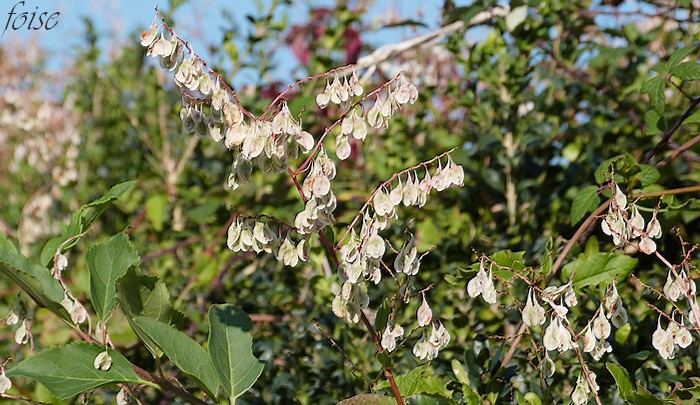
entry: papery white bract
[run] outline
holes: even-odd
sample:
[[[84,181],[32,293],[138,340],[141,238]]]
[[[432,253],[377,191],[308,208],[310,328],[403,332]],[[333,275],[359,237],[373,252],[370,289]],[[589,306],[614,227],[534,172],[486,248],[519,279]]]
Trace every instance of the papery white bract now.
[[[530,288],[526,304],[522,311],[522,315],[523,323],[530,327],[542,325],[546,321],[544,308],[539,304],[532,288]]]
[[[5,375],[5,373],[4,368],[0,368],[0,394],[3,394],[9,390],[12,386],[11,380]]]
[[[109,352],[105,351],[98,354],[94,360],[93,365],[95,369],[99,370],[106,371],[110,369],[112,365],[112,357],[107,353]]]
[[[427,303],[426,299],[424,294],[423,299],[421,306],[417,309],[417,317],[418,325],[422,327],[427,326],[431,322],[432,318],[432,311]]]

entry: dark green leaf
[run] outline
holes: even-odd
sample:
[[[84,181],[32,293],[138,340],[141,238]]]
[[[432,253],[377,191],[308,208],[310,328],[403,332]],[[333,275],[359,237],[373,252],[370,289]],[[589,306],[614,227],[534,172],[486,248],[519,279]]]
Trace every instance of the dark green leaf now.
[[[697,49],[697,45],[689,46],[677,49],[671,53],[668,61],[668,65],[671,69],[677,66],[681,61],[687,57]]]
[[[47,308],[64,319],[70,322],[70,316],[63,306],[60,304],[64,297],[64,290],[58,281],[53,277],[48,269],[30,261],[21,254],[17,252],[15,248],[4,243],[0,245],[0,273],[22,288],[39,305]]]
[[[103,346],[85,343],[74,343],[66,346],[48,349],[24,360],[6,372],[8,376],[23,376],[31,378],[46,386],[58,399],[66,399],[85,391],[108,384],[125,383],[141,384],[146,382],[136,374],[128,360],[118,352],[110,350],[108,352],[112,359],[112,364],[109,370],[99,370],[94,367],[93,363],[96,356],[106,350]]]
[[[626,369],[619,365],[611,362],[607,362],[606,366],[616,381],[620,397],[624,400],[628,400],[632,399],[633,395],[635,394],[634,387],[631,381],[628,373]]]
[[[110,204],[132,189],[137,182],[134,180],[117,184],[101,197],[85,205],[81,208],[82,216],[82,226],[86,228],[105,211]]]
[[[637,263],[637,259],[623,254],[605,253],[596,253],[588,255],[581,256],[565,266],[562,270],[562,277],[567,280],[575,270],[574,281],[574,286],[578,288],[590,285],[606,284],[609,283],[617,276],[619,282],[625,279]]]
[[[643,187],[646,187],[657,182],[661,176],[659,171],[656,167],[649,165],[643,164],[638,167],[640,167],[641,175],[640,179]]]
[[[230,304],[217,304],[211,306],[209,312],[210,331],[208,341],[208,348],[209,356],[220,381],[230,398],[236,398],[250,388],[260,375],[263,369],[263,364],[252,353],[252,339],[249,331],[253,325],[251,319],[242,311]]]
[[[570,215],[570,222],[572,226],[577,224],[585,215],[594,211],[600,205],[600,198],[598,195],[598,187],[595,185],[588,185],[579,190],[572,203]]]
[[[651,77],[645,81],[640,92],[649,94],[650,103],[652,107],[659,116],[663,115],[665,108],[665,97],[664,92],[666,83],[663,75],[658,75]]]
[[[687,61],[689,62],[684,62],[676,66],[671,69],[671,73],[676,76],[685,81],[691,81],[700,79],[700,64],[694,61]]]
[[[94,246],[87,251],[86,258],[90,276],[90,294],[93,307],[100,319],[105,320],[110,314],[116,302],[116,284],[118,279],[125,275],[129,267],[137,265],[140,261],[140,256],[133,247],[124,233],[120,233],[113,236],[107,241],[102,244]]]
[[[165,323],[147,317],[139,316],[132,320],[163,352],[182,372],[191,378],[211,397],[215,397],[220,383],[207,352],[199,344],[182,332]]]

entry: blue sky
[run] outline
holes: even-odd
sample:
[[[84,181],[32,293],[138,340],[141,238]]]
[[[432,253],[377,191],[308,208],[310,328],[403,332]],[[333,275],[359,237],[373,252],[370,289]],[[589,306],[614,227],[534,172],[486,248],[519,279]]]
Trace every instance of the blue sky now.
[[[27,25],[16,31],[9,29],[0,40],[0,45],[9,42],[24,42],[36,38],[46,51],[49,68],[57,68],[69,63],[75,56],[77,47],[83,43],[84,25],[82,21],[85,16],[94,21],[101,40],[100,44],[105,50],[114,49],[116,44],[138,40],[128,35],[148,27],[153,19],[156,3],[166,8],[169,1],[137,0],[25,0],[23,5],[17,0],[0,0],[0,29],[4,29],[8,22],[10,10],[15,6],[15,12],[60,13],[56,27],[51,30],[26,30]],[[194,0],[179,9],[175,16],[178,34],[192,43],[196,51],[206,58],[206,45],[202,38],[209,38],[214,42],[220,40],[225,21],[221,14],[221,9],[227,9],[233,13],[239,26],[246,27],[246,14],[255,14],[259,7],[268,4],[270,0]],[[420,13],[424,14],[422,21],[428,22],[430,29],[439,25],[441,0],[375,1],[369,12],[370,19],[392,12],[407,18],[414,18]],[[397,41],[413,35],[407,27],[383,30],[381,34],[363,35],[363,40],[378,45]],[[291,22],[306,20],[309,6],[333,5],[333,0],[294,0],[290,15]],[[292,60],[289,65],[281,67],[281,76],[286,76],[296,61]],[[281,61],[288,60],[287,55],[280,55]]]

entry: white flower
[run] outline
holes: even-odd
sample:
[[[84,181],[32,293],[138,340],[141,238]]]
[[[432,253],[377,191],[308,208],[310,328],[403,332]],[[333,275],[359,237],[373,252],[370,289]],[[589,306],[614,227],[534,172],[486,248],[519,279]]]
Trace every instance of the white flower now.
[[[598,315],[593,321],[592,329],[596,337],[603,340],[608,338],[611,332],[611,324],[607,319],[604,314],[604,310],[602,304],[600,305]]]
[[[663,288],[663,291],[667,298],[675,303],[680,297],[682,292],[678,285],[677,281],[674,278],[670,270],[667,275],[667,279],[665,284]]]
[[[656,244],[651,238],[646,235],[642,235],[640,239],[639,245],[639,249],[643,252],[647,254],[652,254],[657,251],[656,250]]]
[[[522,311],[522,315],[523,323],[530,327],[537,326],[544,324],[545,320],[545,311],[543,307],[537,302],[537,299],[534,295],[532,287],[529,291],[527,301],[525,306]]]
[[[146,47],[150,47],[156,39],[158,31],[158,27],[154,21],[151,25],[148,31],[142,31],[140,38],[140,42],[142,46]]]
[[[0,394],[3,394],[9,390],[12,386],[11,380],[7,377],[6,377],[5,373],[4,368],[0,368]]]
[[[422,327],[427,326],[431,322],[432,318],[432,312],[425,298],[425,295],[423,295],[423,301],[421,305],[417,311],[417,317],[418,325]]]
[[[616,209],[621,211],[626,209],[627,199],[624,193],[620,190],[619,186],[616,185],[616,189],[613,198],[614,196],[614,202],[616,206]]]
[[[547,350],[555,350],[559,347],[560,339],[560,322],[558,318],[552,316],[549,326],[545,329],[545,333],[543,339],[543,344]]]
[[[93,363],[94,368],[98,370],[106,371],[110,369],[112,364],[112,359],[109,355],[107,351],[104,351],[97,355]]]
[[[573,286],[569,286],[569,287],[566,292],[564,297],[564,301],[568,307],[572,307],[576,306],[578,302],[574,291]]]
[[[375,211],[377,215],[384,217],[391,216],[394,210],[394,205],[391,200],[389,196],[380,189],[375,192],[375,194],[373,197],[373,206]]]
[[[29,334],[28,332],[26,323],[26,319],[24,319],[21,324],[19,328],[15,331],[14,335],[14,339],[17,344],[25,344],[28,342],[29,338]]]
[[[589,323],[585,333],[583,337],[582,347],[584,352],[589,353],[593,351],[596,346],[597,340]]]
[[[397,324],[392,328],[388,324],[382,335],[381,346],[389,352],[392,352],[396,347],[396,339],[402,337],[404,333],[404,330],[402,326]]]
[[[691,334],[689,330],[684,327],[679,327],[679,330],[676,332],[674,340],[675,344],[682,348],[687,348],[691,344],[693,339]]]
[[[600,340],[598,341],[597,341],[594,349],[591,354],[591,356],[595,359],[593,360],[599,361],[605,353],[609,353],[612,352],[612,348],[610,344],[609,344],[607,340]]]
[[[662,232],[660,224],[656,216],[657,212],[655,210],[652,215],[652,218],[647,225],[646,232],[647,236],[651,238],[657,239],[662,236]]]
[[[553,376],[556,370],[555,364],[549,356],[547,351],[545,351],[545,354],[543,359],[540,365],[541,371],[544,375],[544,376],[548,378]]]
[[[128,405],[128,392],[122,387],[117,394],[115,400],[117,404],[118,405]]]
[[[639,211],[634,204],[630,206],[631,214],[631,218],[629,223],[630,227],[630,237],[633,238],[640,236],[644,233],[644,226],[645,224],[644,219],[639,212]]]

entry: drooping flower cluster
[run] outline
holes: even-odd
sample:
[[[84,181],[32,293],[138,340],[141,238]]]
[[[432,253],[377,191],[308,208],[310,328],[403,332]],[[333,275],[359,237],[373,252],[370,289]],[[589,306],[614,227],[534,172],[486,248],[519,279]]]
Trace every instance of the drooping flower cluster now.
[[[538,303],[537,298],[534,294],[532,287],[528,292],[528,296],[526,304],[522,311],[522,319],[524,324],[530,327],[538,326],[544,324],[546,320],[545,313],[545,309]]]
[[[675,355],[674,353],[675,345],[677,345],[682,348],[688,347],[692,342],[692,336],[689,330],[684,326],[683,319],[679,322],[675,321],[675,316],[672,317],[667,328],[663,329],[661,326],[661,316],[660,314],[657,323],[657,328],[652,335],[652,343],[654,347],[659,353],[662,358],[667,359],[673,359]]]
[[[390,188],[392,180],[384,183],[377,188],[361,212],[361,228],[358,236],[353,227],[349,231],[349,237],[339,251],[338,276],[344,286],[337,292],[338,296],[344,291],[350,291],[352,287],[345,287],[345,284],[357,284],[368,280],[376,284],[380,282],[382,277],[380,268],[381,260],[386,250],[386,242],[379,232],[387,228],[390,219],[397,218],[396,207],[401,204],[422,206],[426,202],[427,196],[434,187],[433,183],[435,178],[447,179],[440,186],[440,191],[452,184],[463,185],[464,174],[461,166],[456,165],[448,155],[447,165],[438,168],[432,177],[426,166],[426,175],[421,181],[413,169],[392,177],[398,179],[398,184]],[[410,276],[416,275],[420,267],[420,259],[414,237],[407,231],[405,241],[394,262],[394,270],[398,273],[404,273]],[[337,296],[334,302],[334,312],[338,315],[348,313],[340,307],[348,301]],[[402,184],[401,177],[406,175],[406,183]],[[371,205],[373,214],[368,210]],[[316,180],[311,183],[315,186]],[[354,305],[361,301],[349,304]],[[296,217],[302,216],[303,212]]]
[[[671,270],[669,270],[666,281],[663,287],[663,291],[668,299],[674,302],[678,301],[681,297],[694,296],[696,292],[696,286],[695,281],[688,276],[685,270],[681,270],[679,274],[678,273],[680,279],[677,279]]]
[[[269,222],[264,222],[259,220],[241,217],[237,217],[231,224],[228,229],[227,240],[227,245],[232,251],[237,252],[241,251],[245,252],[249,251],[253,251],[257,253],[265,252],[274,254],[277,260],[288,266],[296,266],[300,260],[305,262],[308,258],[309,252],[309,243],[308,238],[301,238],[297,243],[293,242],[290,236],[292,229],[282,224],[277,231],[273,231],[270,227]],[[283,237],[282,229],[284,227],[288,228]]]
[[[485,301],[490,304],[495,304],[497,296],[497,294],[492,277],[492,270],[490,266],[488,275],[484,267],[484,260],[482,259],[480,263],[479,269],[475,277],[470,280],[467,285],[467,291],[470,297],[475,298],[482,294]]]
[[[232,90],[223,83],[221,76],[212,71],[171,30],[153,23],[148,31],[144,31],[141,36],[141,44],[148,48],[148,55],[159,58],[161,66],[174,72],[174,79],[183,94],[183,106],[180,112],[183,132],[200,136],[209,136],[216,142],[223,140],[225,146],[233,152],[234,160],[227,184],[228,188],[235,189],[240,185],[249,182],[255,161],[264,172],[282,172],[287,169],[289,160],[297,158],[300,150],[306,154],[313,148],[314,142],[312,135],[302,129],[301,120],[292,116],[286,102],[282,102],[279,111],[272,119],[255,116],[241,107]]]
[[[656,250],[656,244],[652,239],[657,239],[662,236],[662,232],[660,224],[656,217],[656,211],[652,214],[652,219],[647,223],[645,229],[645,221],[635,204],[627,205],[627,198],[618,185],[613,182],[614,190],[613,199],[606,214],[601,222],[601,227],[604,233],[611,236],[615,245],[620,246],[637,238],[639,238],[638,246],[641,251],[648,254],[653,254]]]
[[[592,389],[596,392],[600,391],[599,390],[599,386],[596,382],[596,376],[594,372],[589,370],[588,375],[593,386],[592,388],[583,373],[584,372],[579,373],[576,385],[572,393],[571,398],[572,402],[576,405],[582,405],[588,403],[589,395],[593,392]]]
[[[327,107],[331,103],[339,105],[347,101],[356,96],[361,96],[363,93],[363,88],[356,75],[354,69],[348,81],[348,76],[344,76],[341,80],[338,74],[335,75],[333,81],[328,80],[325,89],[316,95],[316,102],[319,107],[323,109]]]
[[[350,155],[351,148],[349,142],[350,136],[360,141],[364,140],[367,134],[367,127],[378,128],[386,127],[390,118],[403,106],[408,103],[413,104],[417,99],[417,90],[415,86],[407,81],[403,75],[399,74],[395,80],[388,83],[385,96],[380,98],[379,92],[375,93],[375,101],[372,107],[368,109],[364,117],[358,112],[358,108],[354,106],[344,116],[341,123],[341,129],[335,140],[336,152],[339,159],[344,160]],[[353,71],[350,81],[345,78],[345,82],[341,84],[337,76],[332,84],[328,83],[325,90],[318,94],[316,99],[317,103],[321,108],[325,108],[329,101],[339,105],[352,97],[362,95],[362,88]]]
[[[396,347],[396,340],[403,337],[404,331],[403,326],[396,324],[392,327],[388,324],[382,334],[381,345],[386,351],[390,352],[394,351]]]
[[[297,214],[295,221],[295,226],[298,232],[303,235],[309,235],[322,229],[327,225],[331,224],[335,219],[333,215],[337,202],[336,198],[330,186],[330,181],[336,176],[336,169],[334,163],[326,154],[322,146],[318,152],[302,185],[302,191],[307,198],[305,209]]]
[[[420,359],[429,361],[437,357],[439,350],[447,345],[451,338],[449,333],[446,329],[443,324],[439,322],[431,322],[431,331],[429,334],[424,330],[423,334],[413,347],[412,351],[415,356]]]

